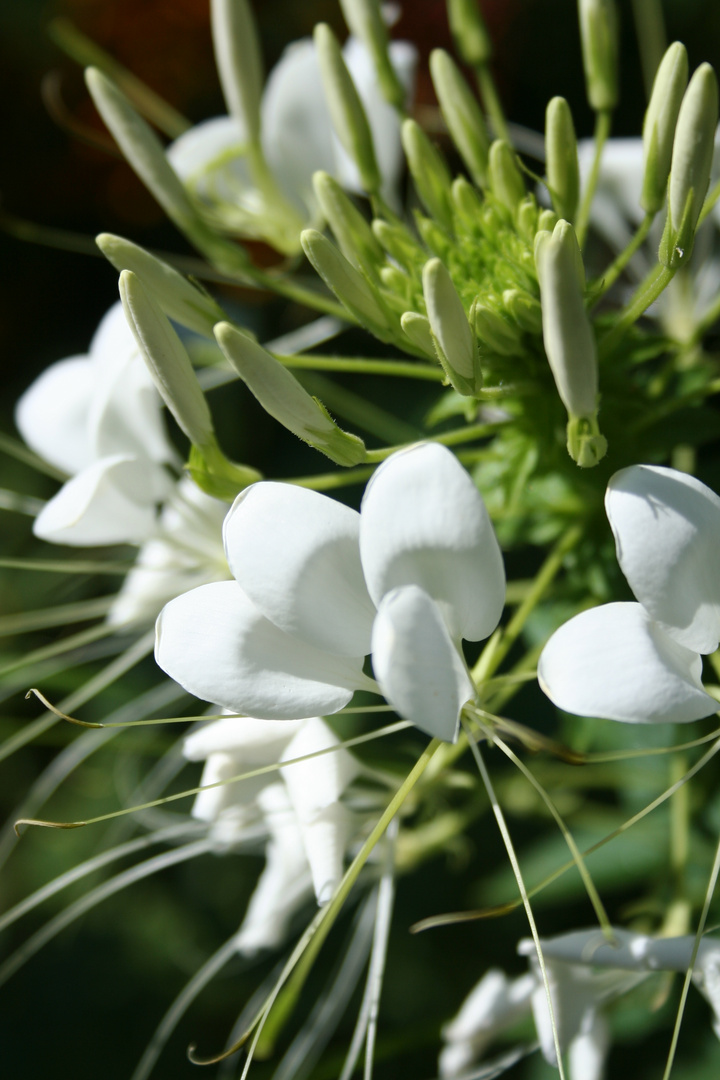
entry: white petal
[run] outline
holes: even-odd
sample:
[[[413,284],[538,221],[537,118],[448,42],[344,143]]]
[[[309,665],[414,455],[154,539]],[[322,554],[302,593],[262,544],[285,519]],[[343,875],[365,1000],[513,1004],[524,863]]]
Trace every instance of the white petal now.
[[[375,612],[364,582],[358,544],[359,516],[357,512],[322,494],[287,484],[264,482],[252,486],[237,498],[226,519],[223,532],[228,564],[241,586],[262,613],[285,632],[305,640],[319,648],[345,656],[361,656],[369,651],[372,622]]]
[[[88,412],[87,425],[90,443],[96,458],[119,454],[125,454],[147,459],[151,472],[154,465],[175,460],[176,455],[167,438],[162,413],[162,402],[142,358],[136,353],[132,358],[105,373]],[[163,470],[154,470],[160,476]]]
[[[316,207],[312,186],[312,174],[318,170],[335,172],[334,142],[329,112],[325,99],[315,46],[310,38],[293,43],[285,49],[279,61],[270,74],[265,87],[261,108],[263,149],[267,160],[285,195],[303,211]]]
[[[606,509],[615,536],[618,560],[636,597],[674,639],[688,648],[703,653],[714,652],[720,639],[720,498],[694,477],[671,469],[651,466],[633,466],[615,474],[608,485]]]
[[[363,567],[370,594],[377,605],[391,588],[415,583],[440,604],[452,636],[481,641],[496,628],[504,605],[505,577],[502,557],[485,505],[468,474],[450,451],[440,445],[427,443],[393,455],[376,472],[366,489],[361,508],[360,547]]]
[[[340,741],[328,725],[320,717],[314,717],[300,723],[291,734],[291,738],[283,748],[281,760],[285,762],[334,747],[334,752],[307,760],[285,765],[280,772],[287,786],[292,804],[300,822],[312,821],[318,812],[336,802],[360,771],[359,763],[353,755],[338,745]]]
[[[350,700],[354,689],[365,686],[367,681],[362,673],[363,658],[342,658],[330,655],[288,635],[264,618],[235,582],[218,582],[202,586],[171,601],[162,611],[157,622],[156,659],[161,668],[191,693],[205,700],[217,703],[233,711],[267,719],[287,720],[339,711]]]
[[[457,738],[460,713],[464,703],[475,698],[475,690],[462,659],[450,638],[438,607],[429,596],[416,586],[407,586],[392,591],[382,600],[373,629],[372,654],[374,673],[386,699],[400,715],[428,734],[452,742]]]
[[[218,176],[222,175],[221,169],[226,168],[240,179],[248,177],[240,156],[246,136],[236,117],[219,116],[195,125],[167,147],[166,154],[171,165],[182,181],[194,183],[215,164]],[[226,194],[221,186],[219,194]],[[228,163],[221,167],[220,162]]]
[[[606,209],[607,205],[613,207],[622,218],[638,224],[642,221],[643,213],[640,204],[644,173],[644,155],[642,138],[616,138],[608,140],[603,149],[597,191],[592,207],[591,219],[600,234],[612,243],[618,239],[616,218],[609,219]],[[595,154],[595,140],[586,138],[578,143],[578,154],[583,187],[587,183]]]
[[[569,1080],[603,1080],[605,1073],[604,1067],[610,1046],[610,1029],[607,1021],[602,1013],[592,1012],[586,1016],[584,1028],[568,1045],[568,1064]]]
[[[538,679],[543,690],[558,707],[575,714],[638,723],[661,722],[686,722],[699,719],[717,711],[718,703],[703,691],[701,682],[702,658],[670,638],[639,604],[613,603],[589,610],[572,618],[553,634],[542,652],[538,665]]]
[[[218,823],[220,828],[212,831],[217,850],[227,851],[243,839],[243,833],[248,824],[259,815],[254,802],[261,790],[276,778],[271,774],[235,783],[227,783],[197,793],[192,809],[192,815],[195,819],[213,824]],[[222,781],[227,781],[243,772],[243,767],[232,754],[218,752],[209,756],[202,773],[198,786],[212,785]]]
[[[80,471],[93,461],[87,430],[87,416],[95,384],[93,365],[87,357],[72,357],[54,364],[36,379],[18,401],[15,414],[16,424],[25,442],[42,458],[71,475]]]
[[[536,984],[535,978],[529,973],[511,981],[500,969],[490,969],[469,994],[457,1015],[443,1030],[443,1037],[450,1041],[472,1041],[478,1055],[482,1048],[480,1043],[488,1043],[499,1033],[522,1018],[529,1010],[531,996]],[[485,1038],[479,1040],[481,1033]]]
[[[45,506],[34,522],[34,534],[51,542],[72,545],[97,545],[128,542],[137,543],[147,538],[155,527],[156,515],[151,493],[147,489],[148,471],[145,462],[117,455],[99,461],[85,469],[67,482]]]
[[[199,726],[186,737],[183,744],[183,755],[187,760],[198,761],[207,758],[212,754],[222,753],[232,755],[239,763],[247,765],[248,770],[278,761],[287,746],[308,721],[303,720],[287,721],[272,721],[247,716],[225,718]]]
[[[100,392],[102,392],[102,384],[108,376],[122,368],[138,351],[137,345],[125,318],[121,302],[117,300],[104,315],[95,332],[91,341],[89,352],[98,379]]]

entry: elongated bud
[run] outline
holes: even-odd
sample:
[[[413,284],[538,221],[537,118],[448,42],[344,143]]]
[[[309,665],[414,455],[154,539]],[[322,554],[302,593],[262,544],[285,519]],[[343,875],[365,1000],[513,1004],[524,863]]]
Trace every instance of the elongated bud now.
[[[468,226],[476,225],[479,221],[483,206],[483,201],[477,189],[463,176],[457,176],[453,182],[452,187],[452,200],[456,215]]]
[[[554,210],[544,209],[539,212],[537,219],[537,233],[547,231],[552,232],[558,222],[558,216]]]
[[[664,204],[671,163],[673,144],[679,112],[688,81],[688,61],[686,49],[682,43],[676,41],[667,50],[657,71],[649,104],[645,116],[643,128],[643,146],[645,166],[641,205],[647,213],[656,213]]]
[[[343,466],[355,465],[365,460],[366,450],[362,440],[341,430],[334,422],[321,404],[307,393],[297,380],[275,357],[226,322],[216,325],[215,336],[222,351],[264,409],[280,423],[303,441],[318,449],[336,463]]]
[[[403,123],[401,131],[402,143],[408,162],[409,168],[419,196],[428,213],[448,231],[452,231],[452,213],[450,199],[452,178],[445,160],[416,121],[409,119]]]
[[[376,276],[378,266],[384,262],[384,251],[365,218],[335,179],[325,172],[318,171],[313,175],[313,186],[323,215],[332,229],[343,254],[356,268],[365,270],[370,276]]]
[[[542,312],[540,303],[533,297],[526,292],[516,288],[503,290],[502,298],[506,311],[522,330],[535,334],[540,332],[542,328]]]
[[[372,223],[372,232],[384,250],[405,269],[410,270],[415,266],[417,254],[417,245],[415,240],[404,225],[392,225],[380,219],[375,219]]]
[[[489,185],[496,198],[514,215],[519,205],[527,194],[525,184],[513,151],[509,144],[501,140],[495,140],[491,146],[489,156],[489,169],[488,173]]]
[[[212,339],[214,324],[227,316],[212,298],[194,285],[172,267],[141,247],[123,238],[103,232],[96,238],[96,242],[103,254],[119,273],[125,270],[130,271],[141,279],[165,315],[191,330]]]
[[[502,356],[517,356],[520,349],[520,340],[517,331],[500,314],[476,299],[471,307],[470,318],[474,326],[477,337],[486,348]]]
[[[690,81],[680,107],[673,149],[668,192],[668,216],[664,233],[660,246],[659,258],[666,266],[675,267],[688,260],[693,244],[695,230],[709,184],[718,114],[718,83],[712,67],[705,63],[697,68]]]
[[[415,312],[405,312],[401,318],[401,325],[404,332],[415,348],[425,355],[433,359],[437,356],[429,321],[426,317]]]
[[[202,448],[216,442],[209,408],[186,351],[168,319],[137,276],[126,269],[120,275],[119,284],[120,295],[126,319],[159,392],[180,427],[191,442]]]
[[[546,112],[546,166],[548,186],[554,209],[560,217],[572,222],[577,211],[579,198],[580,181],[577,143],[571,110],[566,100],[561,97],[554,97],[548,104]]]
[[[340,0],[340,5],[346,22],[352,34],[362,41],[372,58],[383,97],[395,108],[401,111],[405,108],[406,92],[396,73],[391,61],[389,51],[389,38],[381,10],[379,0]]]
[[[476,0],[447,0],[448,19],[457,52],[465,63],[471,66],[486,64],[490,60],[492,53],[492,44]]]
[[[383,341],[392,340],[391,328],[384,311],[370,285],[356,269],[328,239],[316,230],[308,229],[301,234],[301,243],[308,258],[316,270],[341,302],[358,321]]]
[[[249,3],[245,0],[211,0],[211,26],[216,62],[224,97],[230,114],[238,120],[249,141],[258,143],[260,136],[260,106],[263,84],[263,67],[256,26]]]
[[[466,396],[475,396],[483,386],[475,335],[471,329],[461,300],[447,270],[438,258],[427,261],[423,270],[423,292],[427,308],[429,322],[439,359],[450,381],[457,391]]]
[[[358,169],[363,187],[369,193],[380,191],[381,177],[375,154],[373,140],[366,114],[352,79],[345,64],[338,41],[328,25],[321,23],[315,27],[314,35],[325,94],[336,135]]]
[[[618,101],[618,47],[617,14],[614,0],[578,0],[578,9],[583,61],[588,101],[595,111],[613,110]]]
[[[473,180],[480,186],[486,185],[489,148],[490,142],[479,103],[450,55],[442,49],[434,49],[430,57],[430,68],[435,90],[445,122],[452,138]]]
[[[584,274],[581,255],[575,231],[568,222],[560,220],[551,234],[539,233],[536,242],[536,263],[541,295],[543,337],[546,353],[559,395],[569,414],[568,433],[568,451],[576,462],[584,467],[596,464],[605,454],[607,445],[597,426],[598,373],[596,344],[592,328],[584,307]]]

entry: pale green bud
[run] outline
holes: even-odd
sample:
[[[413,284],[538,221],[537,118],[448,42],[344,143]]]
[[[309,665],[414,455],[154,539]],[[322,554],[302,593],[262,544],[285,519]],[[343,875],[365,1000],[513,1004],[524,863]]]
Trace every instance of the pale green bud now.
[[[451,190],[453,205],[460,219],[469,225],[476,225],[479,221],[483,206],[483,201],[476,188],[463,177],[459,176],[453,182]]]
[[[495,140],[490,147],[488,177],[490,189],[499,201],[514,215],[519,205],[527,194],[525,183],[521,172],[517,164],[516,156],[510,145],[502,140]]]
[[[443,260],[448,259],[452,246],[447,231],[430,218],[417,214],[416,219],[416,225],[425,246],[435,255]]]
[[[331,227],[343,254],[355,267],[373,276],[377,274],[377,267],[384,261],[384,253],[380,244],[367,221],[339,184],[329,174],[319,171],[313,175],[313,186],[323,215]]]
[[[692,77],[683,98],[679,113],[673,149],[668,192],[668,216],[659,254],[660,261],[672,268],[688,259],[692,248],[696,226],[708,188],[714,148],[714,141],[718,120],[718,83],[712,67],[706,63],[698,67]]]
[[[452,178],[445,160],[416,121],[409,119],[403,122],[401,133],[403,146],[407,159],[409,168],[419,196],[428,213],[448,231],[452,231],[452,213],[450,199]]]
[[[476,299],[473,303],[470,312],[470,318],[474,326],[476,335],[489,350],[503,356],[517,356],[520,348],[520,342],[518,332],[501,315],[485,304]]]
[[[302,246],[310,262],[339,300],[358,321],[384,342],[392,339],[391,326],[371,286],[355,268],[330,241],[317,230],[307,228],[301,235]]]
[[[428,261],[423,268],[423,291],[430,326],[440,361],[450,381],[457,391],[466,396],[475,396],[483,386],[475,335],[471,329],[461,300],[446,268],[440,260],[436,258]]]
[[[643,188],[640,204],[647,213],[655,213],[662,207],[666,194],[676,127],[681,104],[688,80],[688,61],[686,49],[682,43],[676,41],[667,49],[656,74],[650,101],[645,116],[643,128],[643,145],[645,164]]]
[[[248,0],[211,0],[211,26],[216,62],[224,97],[230,114],[237,119],[250,142],[258,142],[260,138],[260,106],[263,84],[263,67],[256,26]]]
[[[570,223],[560,220],[551,234],[539,233],[536,243],[536,264],[540,286],[544,345],[550,367],[561,399],[572,419],[596,417],[598,388],[597,351],[593,330],[584,306],[584,275],[580,250],[575,231]]]
[[[547,231],[552,232],[558,222],[558,216],[554,210],[544,209],[539,212],[537,219],[537,232]]]
[[[578,0],[578,9],[583,60],[588,101],[595,111],[606,111],[614,108],[618,99],[618,39],[617,12],[614,0]]]
[[[492,44],[476,0],[447,0],[448,19],[457,52],[465,63],[471,66],[482,65],[490,60],[492,53]]]
[[[228,460],[217,445],[213,444],[201,448],[194,444],[190,448],[189,458],[185,469],[199,488],[207,494],[228,502],[233,502],[241,490],[263,479],[262,474],[253,468],[235,463]]]
[[[316,448],[340,466],[351,466],[366,460],[366,449],[361,439],[341,430],[330,417],[325,408],[304,389],[293,375],[272,355],[226,322],[216,325],[215,335],[221,350],[266,412],[303,441]]]
[[[511,318],[515,321],[522,330],[535,334],[542,330],[542,313],[540,303],[526,292],[519,289],[505,289],[502,295],[503,304]]]
[[[389,38],[384,20],[382,16],[379,0],[339,0],[346,23],[352,34],[363,43],[372,57],[381,91],[385,99],[395,108],[402,111],[406,101],[406,92],[396,73],[391,61],[389,51]]]
[[[407,274],[403,272],[400,268],[393,266],[383,266],[380,272],[380,277],[383,284],[394,295],[405,298],[405,302],[402,306],[403,312],[407,306],[410,299],[411,291],[411,281]]]
[[[366,114],[355,86],[346,66],[339,44],[329,25],[322,23],[315,27],[314,36],[325,94],[335,132],[344,148],[357,167],[364,189],[369,193],[379,192],[382,181],[375,154],[373,140]]]
[[[426,317],[415,312],[405,312],[401,318],[401,325],[405,334],[416,349],[426,356],[436,360],[436,353],[429,321]]]
[[[372,231],[384,250],[403,267],[409,270],[415,265],[418,251],[417,242],[403,225],[392,225],[380,219],[374,219],[372,223]]]
[[[576,136],[570,107],[563,97],[554,97],[548,104],[546,112],[546,162],[547,182],[554,209],[560,217],[570,221],[574,219],[578,206],[580,186],[580,178]]]
[[[210,296],[194,285],[172,267],[141,247],[123,238],[107,233],[103,233],[96,237],[96,243],[104,255],[119,273],[126,269],[139,276],[164,313],[178,323],[200,334],[212,338],[214,324],[227,316]]]
[[[138,277],[127,269],[120,274],[119,291],[126,319],[159,393],[190,442],[202,448],[215,445],[215,437],[210,411],[186,350],[166,316]]]
[[[442,49],[434,49],[430,56],[430,68],[435,90],[445,122],[452,138],[473,180],[480,186],[486,185],[489,147],[490,143],[481,109],[476,98],[450,55]]]

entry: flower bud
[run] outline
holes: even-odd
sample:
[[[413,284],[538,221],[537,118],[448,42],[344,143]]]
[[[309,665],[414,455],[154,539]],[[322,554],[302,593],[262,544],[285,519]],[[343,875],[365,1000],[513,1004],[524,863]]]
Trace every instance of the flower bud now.
[[[643,125],[643,146],[645,166],[641,205],[646,212],[655,213],[661,208],[665,200],[678,115],[688,79],[688,62],[686,49],[680,42],[676,42],[667,49],[656,74],[652,92]]]
[[[355,268],[328,239],[316,230],[307,228],[301,235],[301,243],[308,258],[316,270],[341,302],[355,318],[381,340],[392,341],[391,325],[371,286]]]
[[[478,339],[489,350],[503,356],[517,356],[520,349],[520,342],[518,332],[500,314],[487,305],[476,299],[471,308],[470,317]]]
[[[490,147],[488,176],[490,189],[498,200],[514,215],[519,205],[527,194],[523,177],[518,166],[514,152],[507,142],[500,140],[495,140]]]
[[[423,290],[430,326],[440,361],[450,381],[457,391],[466,396],[475,396],[483,386],[475,335],[471,329],[461,300],[446,268],[439,259],[433,258],[426,263],[423,270]]]
[[[280,423],[303,441],[319,450],[340,466],[353,466],[365,460],[367,452],[361,439],[343,431],[332,420],[323,405],[308,394],[293,375],[271,354],[225,321],[216,326],[215,335],[220,348],[263,408]]]
[[[718,114],[718,83],[712,67],[705,62],[697,68],[690,81],[680,107],[673,148],[668,193],[668,215],[664,234],[660,245],[659,258],[666,266],[675,267],[688,258],[692,249],[695,230],[709,184]]]
[[[159,393],[190,442],[202,448],[214,444],[215,436],[209,408],[186,351],[169,321],[139,278],[132,272],[124,269],[119,278],[120,296],[127,321]]]
[[[464,176],[458,176],[453,182],[451,191],[453,206],[458,217],[469,226],[477,225],[483,206],[482,198],[475,187]]]
[[[211,26],[216,62],[224,97],[230,114],[237,119],[250,142],[260,142],[260,105],[263,83],[262,61],[256,26],[248,0],[211,0]]]
[[[437,356],[433,341],[429,320],[424,316],[414,312],[405,312],[401,318],[401,325],[404,332],[415,348],[424,355],[434,360]]]
[[[547,182],[553,206],[558,216],[572,222],[577,211],[579,198],[580,182],[577,142],[570,107],[563,97],[554,97],[548,104],[546,112],[546,160]]]
[[[539,212],[537,220],[537,232],[541,232],[545,231],[552,232],[558,222],[558,216],[554,210],[544,209]]]
[[[510,316],[522,330],[535,334],[539,333],[542,329],[542,312],[540,303],[533,297],[523,290],[513,288],[504,290],[502,297],[504,307]]]
[[[125,270],[131,271],[141,279],[165,315],[182,325],[204,336],[212,338],[214,324],[227,316],[212,298],[185,278],[172,267],[141,247],[123,238],[107,233],[103,233],[96,237],[96,242],[103,254],[119,273]]]
[[[520,235],[530,242],[533,242],[538,226],[539,211],[537,203],[533,195],[528,194],[519,205],[515,217],[517,230]]]
[[[416,121],[409,119],[403,122],[401,133],[403,147],[408,161],[408,165],[419,196],[428,213],[448,231],[452,232],[452,213],[450,199],[452,178],[445,160]]]
[[[377,268],[384,260],[384,251],[365,218],[335,179],[325,172],[319,171],[313,175],[313,187],[324,217],[330,225],[341,250],[346,259],[358,269],[362,269],[371,276],[377,276]]]
[[[328,25],[321,22],[315,28],[314,36],[325,94],[335,132],[344,148],[357,167],[364,189],[371,194],[379,191],[382,181],[375,154],[373,140],[365,111],[352,79],[345,64],[338,41]]]
[[[546,353],[559,395],[569,414],[568,435],[568,452],[581,467],[594,464],[605,454],[606,444],[597,427],[598,374],[596,345],[592,327],[584,306],[584,272],[581,255],[575,231],[568,222],[560,220],[551,234],[539,233],[536,242],[536,263],[541,295],[543,337]]]
[[[445,122],[452,138],[474,182],[480,186],[484,186],[487,178],[489,140],[483,116],[478,102],[450,55],[442,49],[434,49],[430,57],[430,68],[435,90]]]
[[[409,270],[415,266],[418,248],[415,240],[403,225],[392,225],[380,219],[375,219],[372,223],[372,232],[384,250],[405,269]]]
[[[588,101],[595,111],[606,111],[614,108],[618,99],[618,50],[617,13],[614,0],[578,0],[578,9],[583,61]]]
[[[389,48],[389,38],[381,10],[379,0],[340,0],[340,5],[350,32],[362,42],[372,57],[380,89],[386,101],[399,111],[404,110],[407,96],[406,91],[398,77],[390,59]]]
[[[448,20],[457,51],[464,63],[473,66],[485,64],[490,60],[492,53],[492,44],[477,4],[477,0],[447,0]]]

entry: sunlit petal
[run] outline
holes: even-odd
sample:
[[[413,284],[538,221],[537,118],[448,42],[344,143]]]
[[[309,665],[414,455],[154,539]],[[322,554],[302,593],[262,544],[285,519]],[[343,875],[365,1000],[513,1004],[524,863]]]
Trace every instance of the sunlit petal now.
[[[87,357],[73,357],[55,363],[38,377],[18,401],[15,413],[16,424],[27,445],[47,461],[71,475],[80,471],[92,462],[93,456],[88,436],[86,419],[95,384],[93,365]]]

